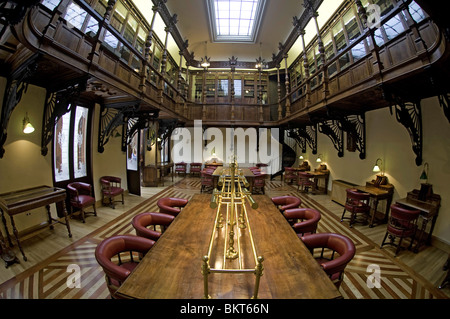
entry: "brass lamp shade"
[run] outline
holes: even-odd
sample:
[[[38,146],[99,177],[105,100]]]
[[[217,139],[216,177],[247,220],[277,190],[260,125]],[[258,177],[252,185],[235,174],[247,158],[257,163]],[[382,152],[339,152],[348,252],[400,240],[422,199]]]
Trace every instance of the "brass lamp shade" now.
[[[381,170],[381,169],[378,163],[379,161],[382,165],[382,161],[381,158],[378,158],[376,161],[376,162],[373,168],[373,172],[380,172]]]
[[[426,183],[427,183],[428,179],[428,164],[427,161],[424,165],[424,167],[420,177],[421,182]]]

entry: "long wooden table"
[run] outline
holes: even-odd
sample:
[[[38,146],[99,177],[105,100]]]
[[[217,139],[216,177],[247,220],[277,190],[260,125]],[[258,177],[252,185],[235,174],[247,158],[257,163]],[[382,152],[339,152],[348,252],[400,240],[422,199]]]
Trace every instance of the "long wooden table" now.
[[[126,298],[153,299],[200,299],[204,296],[203,276],[201,272],[202,257],[207,254],[211,234],[214,226],[215,210],[209,207],[210,195],[196,194],[178,216],[149,252],[116,292],[120,296]],[[263,195],[253,195],[260,208],[254,209],[248,208],[249,220],[258,256],[263,256],[264,260],[263,265],[264,269],[259,286],[258,298],[277,299],[322,299],[341,298],[339,291],[314,259],[310,252],[297,236],[289,224],[267,196]],[[238,274],[217,273],[209,275],[209,295],[213,298],[247,299],[252,296],[255,283],[254,273]],[[210,258],[211,267],[218,267],[221,260]],[[249,253],[249,247],[244,248],[243,254]]]
[[[46,185],[21,190],[0,194],[0,208],[2,215],[2,219],[10,246],[13,246],[11,239],[5,217],[5,213],[9,215],[15,238],[24,259],[26,261],[27,259],[21,245],[18,232],[14,220],[14,216],[21,213],[37,208],[46,206],[48,218],[48,225],[52,228],[55,223],[63,223],[67,228],[69,237],[72,237],[65,203],[66,195],[66,190],[61,188],[47,186]],[[63,211],[65,222],[51,217],[50,204],[60,202],[61,202],[63,207]]]
[[[239,169],[242,173],[242,175],[246,177],[247,181],[249,182],[249,186],[248,190],[251,192],[252,192],[253,186],[253,179],[255,176],[253,172],[248,168],[239,168]],[[217,183],[219,178],[223,173],[224,167],[220,166],[221,167],[216,168],[212,175],[214,180],[213,184],[214,188],[217,187]]]

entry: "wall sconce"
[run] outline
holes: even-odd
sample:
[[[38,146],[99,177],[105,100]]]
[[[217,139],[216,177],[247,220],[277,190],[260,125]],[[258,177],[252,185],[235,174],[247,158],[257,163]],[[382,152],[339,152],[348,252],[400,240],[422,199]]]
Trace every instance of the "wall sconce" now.
[[[383,163],[381,158],[378,158],[376,161],[376,162],[373,168],[373,172],[376,172],[377,173],[381,171],[380,167],[378,163],[379,163],[379,161],[381,166],[382,164]],[[383,173],[382,174],[383,176]]]
[[[299,157],[300,160],[303,160],[304,158],[301,154]]]
[[[428,172],[429,164],[426,162],[425,161],[423,170],[420,177],[420,179],[421,183],[426,184],[427,184],[428,180]]]
[[[32,124],[31,125],[27,112],[23,120],[23,131],[25,134],[29,134],[33,132],[35,130]]]
[[[322,154],[319,154],[318,158],[316,160],[317,163],[321,163],[322,161],[321,156],[322,158]]]

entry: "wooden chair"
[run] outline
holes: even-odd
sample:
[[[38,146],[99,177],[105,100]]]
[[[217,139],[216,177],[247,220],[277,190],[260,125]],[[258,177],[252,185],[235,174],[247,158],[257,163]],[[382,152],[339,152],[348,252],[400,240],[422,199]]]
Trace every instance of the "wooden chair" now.
[[[297,183],[298,177],[297,171],[294,168],[290,167],[285,167],[284,170],[284,175],[283,180],[284,182],[289,181],[292,183],[292,182],[294,179]]]
[[[105,279],[112,298],[118,298],[115,294],[117,290],[138,264],[140,259],[153,247],[155,241],[143,237],[128,235],[117,235],[112,237],[105,239],[96,247],[95,254],[95,258],[105,273]],[[132,252],[138,252],[137,256]]]
[[[109,201],[108,205],[114,209],[115,207],[114,202],[118,202],[118,200],[114,200],[115,197],[121,195],[121,203],[124,204],[124,190],[121,186],[121,178],[112,176],[104,176],[100,178],[102,197],[102,203],[105,204],[105,200]]]
[[[201,173],[202,163],[191,163],[190,166],[190,171],[191,175],[198,174],[200,177]]]
[[[261,174],[255,174],[255,176],[253,178],[252,193],[255,194],[259,193],[260,192],[263,194],[265,194],[265,189],[266,177],[267,175],[263,173],[259,173]]]
[[[175,163],[175,173],[179,173],[177,174],[183,173],[185,177],[186,175],[186,170],[187,164],[183,162],[178,162],[180,163]]]
[[[390,215],[385,236],[380,247],[381,249],[384,245],[389,244],[397,247],[394,256],[398,256],[397,255],[401,247],[402,240],[405,238],[412,238],[408,250],[412,247],[417,229],[417,221],[420,214],[420,210],[415,210],[403,207],[397,204],[392,204],[390,208]],[[399,238],[399,244],[394,244],[395,238]],[[385,242],[389,234],[390,242],[387,243]]]
[[[356,221],[357,214],[366,214],[366,215],[370,214],[370,194],[365,192],[361,192],[356,189],[346,189],[347,195],[343,213],[341,217],[341,223],[345,219],[350,219],[350,223],[349,226],[351,227]],[[351,214],[350,218],[344,217],[347,210]]]
[[[297,190],[300,191],[300,186],[302,192],[308,192],[308,189],[312,188],[315,186],[314,175],[304,172],[298,172],[298,178],[297,183],[298,187]]]
[[[316,234],[306,235],[300,238],[306,246],[311,252],[321,267],[330,278],[338,289],[343,281],[344,271],[347,265],[354,257],[356,250],[354,243],[347,237],[343,235],[335,233],[318,233]],[[313,250],[317,248],[321,249],[320,256],[315,256]],[[337,251],[338,256],[335,255]]]
[[[212,177],[213,170],[211,169],[204,169],[201,173],[201,193],[204,191],[212,191],[214,184],[213,175]]]
[[[69,194],[70,200],[69,198],[70,204],[70,214],[73,215],[73,208],[80,210],[80,215],[83,223],[85,223],[85,214],[93,214],[97,217],[95,202],[95,196],[92,191],[92,186],[89,184],[81,182],[74,182],[67,185],[67,190]],[[94,207],[93,208],[93,212],[86,212],[85,209],[90,206]]]

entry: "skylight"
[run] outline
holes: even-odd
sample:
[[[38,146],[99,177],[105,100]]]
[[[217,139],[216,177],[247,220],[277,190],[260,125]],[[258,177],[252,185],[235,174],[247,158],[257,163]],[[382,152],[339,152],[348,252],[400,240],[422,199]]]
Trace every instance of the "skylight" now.
[[[258,29],[265,2],[265,0],[208,0],[208,7],[211,29],[214,42],[255,42]]]

